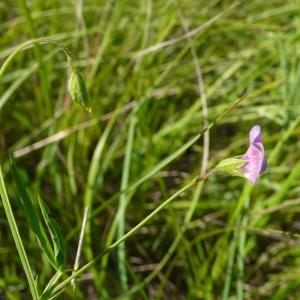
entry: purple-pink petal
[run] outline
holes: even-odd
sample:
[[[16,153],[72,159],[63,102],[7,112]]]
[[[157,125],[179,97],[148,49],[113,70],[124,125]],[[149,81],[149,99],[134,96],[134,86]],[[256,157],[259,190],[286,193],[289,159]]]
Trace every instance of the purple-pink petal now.
[[[258,125],[256,125],[252,127],[249,133],[249,138],[250,144],[257,143],[262,143],[262,138],[261,127]]]
[[[267,159],[265,155],[264,156],[264,157],[261,168],[260,173],[260,174],[264,172],[267,168]]]
[[[267,166],[267,162],[264,151],[264,147],[262,143],[262,136],[261,129],[259,125],[254,125],[251,129],[249,133],[249,138],[250,144],[248,149],[246,153],[241,158],[247,162],[241,169],[242,172],[247,179],[254,184],[255,184],[257,180],[259,175],[265,170]]]

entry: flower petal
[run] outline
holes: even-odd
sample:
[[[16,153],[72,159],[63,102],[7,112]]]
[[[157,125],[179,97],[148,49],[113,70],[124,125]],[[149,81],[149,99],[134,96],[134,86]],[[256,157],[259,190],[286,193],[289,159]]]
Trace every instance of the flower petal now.
[[[252,127],[249,133],[249,138],[250,144],[257,143],[262,143],[262,138],[261,127],[258,125],[256,125]]]
[[[261,146],[263,150],[263,145],[261,144],[259,145],[260,147],[257,147],[257,144],[254,144],[250,145],[246,153],[242,158],[243,159],[247,162],[241,169],[245,177],[254,184],[255,184],[259,175],[264,167],[264,160],[265,160],[264,156],[264,152],[265,151],[261,150]]]
[[[260,172],[260,174],[264,172],[267,168],[267,159],[265,155],[264,156],[263,161],[261,167],[259,174]]]
[[[251,128],[249,134],[249,138],[250,144],[246,152],[241,158],[247,162],[241,169],[244,176],[251,182],[255,184],[259,175],[265,170],[267,166],[267,162],[264,151],[264,147],[262,143],[262,134],[260,125],[256,125]]]

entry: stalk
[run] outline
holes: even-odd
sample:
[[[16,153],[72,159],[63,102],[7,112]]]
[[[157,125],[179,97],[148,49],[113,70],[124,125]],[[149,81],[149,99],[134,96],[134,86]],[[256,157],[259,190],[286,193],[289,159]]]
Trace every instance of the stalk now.
[[[146,217],[139,223],[129,231],[123,236],[110,246],[88,263],[77,271],[75,272],[69,277],[59,284],[53,289],[52,294],[54,294],[58,292],[71,282],[75,278],[84,272],[90,267],[96,263],[101,260],[101,258],[111,252],[115,248],[128,239],[132,236],[147,223],[157,214],[182,193],[187,190],[200,180],[204,180],[197,175],[189,182],[183,187],[166,200],[154,210]]]
[[[74,60],[71,54],[68,50],[68,49],[64,47],[55,41],[47,38],[35,38],[37,39],[32,39],[24,42],[18,45],[14,51],[10,54],[3,64],[0,69],[0,78],[2,78],[5,72],[12,61],[17,54],[21,51],[33,45],[38,44],[46,44],[44,43],[52,44],[56,46],[66,55],[68,62],[68,64],[72,71],[74,70]]]

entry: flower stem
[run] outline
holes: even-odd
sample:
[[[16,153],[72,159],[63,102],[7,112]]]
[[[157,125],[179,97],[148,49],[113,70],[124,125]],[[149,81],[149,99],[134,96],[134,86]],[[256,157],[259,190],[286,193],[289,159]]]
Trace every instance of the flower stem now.
[[[14,58],[18,53],[26,48],[31,46],[35,44],[52,44],[56,46],[62,51],[63,51],[66,56],[68,60],[68,64],[72,71],[73,69],[74,71],[74,60],[71,54],[68,50],[68,49],[64,47],[54,40],[46,38],[35,38],[22,43],[18,45],[14,51],[10,54],[3,64],[0,69],[0,79],[4,74],[10,64]]]
[[[69,277],[58,285],[53,289],[52,294],[56,293],[66,286],[68,284],[75,278],[84,272],[90,267],[99,261],[102,257],[106,255],[112,250],[128,239],[140,229],[154,217],[158,213],[163,209],[171,202],[181,194],[195,184],[199,180],[197,175],[189,182],[183,187],[166,200],[154,210],[146,217],[139,223],[123,236],[110,246],[88,263],[76,272],[75,272]]]

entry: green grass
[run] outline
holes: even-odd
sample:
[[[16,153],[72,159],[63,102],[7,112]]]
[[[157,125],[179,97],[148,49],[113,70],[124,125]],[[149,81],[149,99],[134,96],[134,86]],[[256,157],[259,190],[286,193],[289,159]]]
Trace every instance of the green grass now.
[[[0,2],[0,62],[1,66],[18,45],[33,38],[52,39],[69,49],[86,80],[92,110],[90,114],[72,102],[66,87],[70,73],[64,54],[54,45],[44,43],[17,53],[0,76],[0,155],[2,173],[0,187],[0,298],[12,300],[23,299],[49,299],[58,292],[57,299],[250,299],[300,299],[299,205],[300,161],[299,147],[300,121],[300,73],[299,69],[300,5],[299,0],[233,1],[228,0],[102,1],[20,1],[13,3]],[[258,123],[263,127],[264,142],[269,161],[267,171],[254,187],[241,178],[214,173],[205,181],[189,185],[206,167],[206,152],[208,148],[208,170],[217,165],[220,160],[242,154],[247,150],[249,128]],[[73,271],[85,207],[90,208],[78,271]],[[63,241],[66,245],[66,263],[58,262],[57,255],[62,255]],[[202,139],[203,128],[221,116]],[[238,105],[227,111],[245,93],[247,97]],[[9,153],[14,156],[16,169],[10,164]],[[74,291],[71,282],[76,275],[76,287]],[[62,231],[62,242],[57,223]]]

